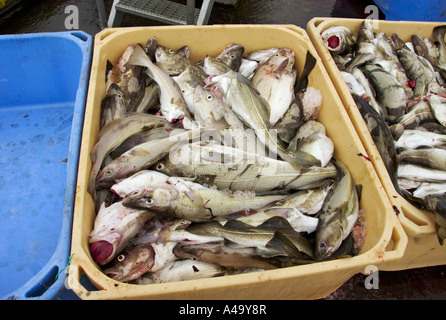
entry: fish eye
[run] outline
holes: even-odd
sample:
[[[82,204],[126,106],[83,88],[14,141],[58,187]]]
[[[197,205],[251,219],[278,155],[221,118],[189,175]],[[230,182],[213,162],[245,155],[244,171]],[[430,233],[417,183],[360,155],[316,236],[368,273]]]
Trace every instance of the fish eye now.
[[[279,56],[281,54],[277,53],[276,52],[275,56]]]
[[[319,246],[321,247],[319,248],[323,248],[327,246],[327,243],[325,242],[321,242]]]
[[[110,169],[106,171],[106,175],[109,176],[112,174],[112,169],[111,171]]]
[[[147,198],[145,202],[145,204],[149,206],[153,205],[154,202],[152,198]]]
[[[156,170],[160,171],[164,169],[164,165],[161,163],[160,163],[156,166]]]
[[[213,98],[213,96],[211,95],[209,95],[206,97],[208,101],[211,101]]]
[[[168,51],[171,55],[172,54],[176,52],[172,49],[168,49],[170,50]]]
[[[230,59],[235,60],[236,56],[234,55],[232,55],[231,54]]]
[[[125,258],[125,255],[123,254],[119,254],[121,255],[117,256],[117,260],[118,262],[122,262]]]

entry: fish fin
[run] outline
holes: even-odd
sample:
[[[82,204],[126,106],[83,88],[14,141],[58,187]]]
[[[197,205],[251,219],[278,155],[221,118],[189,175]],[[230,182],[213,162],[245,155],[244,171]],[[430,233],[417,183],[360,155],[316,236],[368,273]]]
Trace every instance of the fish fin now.
[[[289,62],[289,58],[286,59],[279,64],[275,71],[277,73],[280,75],[281,75],[283,71],[284,71],[287,66]]]
[[[253,226],[241,221],[237,220],[230,220],[223,226],[226,228],[241,229],[245,229],[252,228]]]
[[[151,60],[153,62],[157,61],[156,60],[155,57],[155,53],[158,46],[158,43],[156,37],[151,37],[146,43],[144,50],[144,51]]]
[[[271,216],[277,216],[284,217],[289,215],[289,213],[294,209],[290,208],[282,208],[276,207],[278,208],[272,207],[274,208],[266,209],[265,208],[264,213]],[[280,203],[276,203],[272,205],[280,205]]]
[[[281,158],[285,161],[289,162],[292,165],[297,168],[304,168],[314,166],[321,166],[321,161],[312,155],[304,151],[296,150],[298,151],[289,151],[285,153],[281,153],[279,154]]]
[[[287,254],[292,257],[299,258],[304,258],[304,256],[293,243],[289,239],[289,238],[279,231],[275,231],[274,233],[274,237],[267,243],[266,247],[269,248],[276,250],[285,252]]]
[[[311,51],[307,51],[305,64],[301,75],[299,79],[296,83],[294,88],[295,92],[295,93],[300,92],[300,91],[308,86],[308,76],[315,66],[315,65],[317,61],[315,57],[309,52]]]
[[[206,207],[207,202],[210,200],[210,198],[208,201],[204,202],[203,198],[196,192],[193,192],[195,191],[188,189],[190,190],[185,191],[185,194],[196,208],[199,210],[204,210],[202,209],[208,210],[211,216],[214,217],[211,208]]]
[[[166,244],[171,234],[171,230],[170,230],[169,226],[164,225],[161,229],[156,240],[156,243],[162,244],[162,245]]]
[[[290,229],[294,230],[288,221],[284,218],[280,216],[275,216],[268,219],[258,226],[259,228],[263,228],[282,229]]]
[[[187,59],[189,58],[190,54],[190,50],[187,45],[185,46],[184,46],[177,50],[176,53],[180,54],[186,58]]]
[[[358,196],[358,201],[360,201],[362,195],[363,185],[361,184],[357,184],[359,185],[355,185],[356,192]]]

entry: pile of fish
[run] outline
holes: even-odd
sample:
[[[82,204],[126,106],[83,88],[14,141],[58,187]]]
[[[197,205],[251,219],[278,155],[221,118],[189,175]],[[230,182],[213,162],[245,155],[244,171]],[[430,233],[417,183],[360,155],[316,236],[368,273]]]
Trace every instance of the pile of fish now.
[[[365,226],[359,206],[359,196],[351,175],[343,163],[333,157],[334,145],[317,119],[322,103],[320,90],[308,86],[307,78],[317,60],[308,52],[301,76],[297,79],[294,52],[287,48],[270,48],[245,54],[243,45],[230,43],[216,58],[209,55],[202,61],[191,63],[187,46],[175,50],[161,46],[156,38],[150,38],[145,45],[130,44],[115,65],[110,63],[106,76],[106,93],[101,105],[101,127],[97,142],[89,154],[93,164],[87,190],[95,201],[97,215],[89,239],[91,257],[101,266],[104,273],[115,280],[142,284],[196,279],[305,264],[358,254],[365,234]]]
[[[416,34],[411,35],[411,41],[405,43],[395,32],[390,36],[382,32],[378,33],[374,32],[370,20],[364,20],[358,33],[353,32],[345,26],[333,26],[323,31],[321,35],[353,97],[382,158],[396,190],[409,201],[432,217],[436,223],[439,242],[442,244],[446,236],[446,46],[445,41],[446,25],[433,28],[433,38],[423,38]]]

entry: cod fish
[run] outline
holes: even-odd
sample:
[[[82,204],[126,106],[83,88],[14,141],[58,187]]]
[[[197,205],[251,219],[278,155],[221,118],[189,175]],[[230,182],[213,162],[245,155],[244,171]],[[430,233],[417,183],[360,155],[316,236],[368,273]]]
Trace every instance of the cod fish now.
[[[302,125],[298,130],[295,137],[291,141],[288,147],[288,150],[297,150],[306,152],[312,155],[321,162],[321,167],[324,167],[328,164],[332,157],[334,152],[334,144],[330,138],[326,135],[326,131],[325,127],[321,122],[314,120],[309,120]]]
[[[101,129],[110,122],[116,119],[124,117],[127,110],[127,105],[124,97],[124,93],[120,87],[116,83],[112,83],[107,91],[106,95],[102,101],[101,105],[100,128]]]
[[[140,243],[136,245],[131,245],[123,251],[103,269],[104,274],[115,280],[125,282],[131,281],[136,279],[147,272],[155,272],[161,270],[170,263],[177,259],[173,252],[173,248],[178,244],[174,242],[169,242],[165,244],[151,243]]]
[[[161,113],[167,120],[170,123],[181,121],[185,129],[191,129],[194,122],[178,85],[164,70],[155,65],[145,53],[141,47],[136,46],[129,60],[129,63],[135,65],[139,65],[147,68],[146,73],[159,85],[160,103],[160,109]]]
[[[125,111],[130,111],[141,93],[144,89],[144,79],[142,69],[140,66],[136,66],[130,63],[130,58],[137,46],[140,50],[141,48],[140,44],[131,44],[126,49],[120,58],[118,62],[107,75],[106,90],[107,92],[113,83],[119,86],[122,90],[125,103],[128,109]]]
[[[442,170],[446,170],[446,149],[434,148],[422,148],[420,149],[411,149],[405,150],[399,153],[397,157],[399,163],[408,163],[417,164],[434,169]]]
[[[433,95],[435,94],[429,96],[429,102],[432,112],[432,113],[435,118],[442,126],[446,127],[446,98],[445,96],[437,95]]]
[[[110,153],[111,158],[113,159],[117,158],[134,147],[138,145],[146,142],[152,140],[160,139],[165,138],[169,136],[173,130],[182,130],[180,129],[176,129],[172,126],[169,125],[165,127],[157,127],[152,129],[146,130],[141,131],[131,136],[121,143],[121,145],[115,149]]]
[[[383,161],[394,187],[398,190],[398,184],[396,176],[397,165],[396,150],[394,140],[391,131],[384,120],[376,111],[372,106],[358,96],[352,95],[364,120],[374,142]]]
[[[195,112],[195,108],[194,97],[195,89],[199,86],[205,86],[205,83],[202,77],[198,74],[191,68],[189,67],[177,76],[172,77],[178,85],[181,90],[183,96],[189,111],[193,116]]]
[[[268,270],[278,268],[271,259],[265,258],[260,255],[255,248],[251,247],[248,248],[239,246],[233,243],[208,243],[204,245],[177,245],[173,251],[176,256],[181,259],[191,259],[214,264],[227,268],[235,269],[254,268],[259,268]]]
[[[209,55],[207,56],[206,56],[203,62],[203,70],[207,75],[211,76],[215,76],[224,74],[232,70],[229,66],[220,60],[215,57]]]
[[[232,191],[240,191],[247,190],[257,193],[265,193],[278,190],[290,190],[314,188],[323,185],[329,180],[336,176],[336,170],[333,164],[329,164],[324,167],[314,166],[298,169],[285,161],[272,159],[255,153],[250,153],[243,150],[215,144],[206,144],[195,143],[184,145],[170,153],[169,157],[158,164],[156,168],[170,175],[182,176],[192,178],[198,183],[215,186],[221,190],[228,189]]]
[[[407,95],[405,90],[396,78],[379,66],[368,64],[363,67],[363,72],[370,81],[376,92],[376,100],[383,109],[385,118],[390,124],[394,124],[404,114],[404,110],[407,102]]]
[[[395,48],[392,41],[385,33],[382,32],[377,34],[374,40],[374,43],[377,49],[375,58],[372,61],[373,64],[377,64],[396,78],[406,91],[408,99],[411,99],[413,96],[413,91],[409,84],[409,80],[405,70],[398,58]]]
[[[416,181],[427,182],[442,182],[442,183],[446,182],[446,171],[444,170],[433,169],[429,168],[417,164],[409,164],[403,163],[398,166],[397,172],[398,178],[408,179]]]
[[[248,148],[248,141],[255,141],[255,137],[254,132],[247,130],[243,122],[232,110],[218,95],[211,91],[207,90],[200,86],[197,86],[194,93],[194,102],[196,106],[196,110],[195,119],[199,126],[204,128],[215,129],[221,128],[215,138],[217,140],[224,140],[224,143],[239,148],[244,149]],[[207,133],[211,134],[213,133],[210,129]]]
[[[185,229],[189,232],[198,235],[219,236],[224,238],[243,247],[253,247],[261,251],[269,251],[273,255],[284,255],[302,259],[312,257],[312,248],[309,240],[293,229],[286,219],[276,216],[267,220],[258,226],[254,227],[250,225],[234,220],[228,221],[224,226],[217,222],[209,222],[198,224],[192,224]]]
[[[428,61],[424,58],[418,55],[407,47],[403,41],[402,41],[395,32],[392,36],[392,40],[394,44],[398,57],[407,75],[410,79],[415,81],[415,85],[413,89],[414,98],[423,96],[427,94],[430,85],[435,77],[433,68]]]
[[[314,68],[316,64],[316,60],[309,50],[307,51],[306,58],[303,70],[299,78],[295,83],[294,92],[294,98],[289,107],[283,116],[273,127],[273,128],[277,130],[277,134],[282,141],[289,144],[291,140],[295,136],[298,129],[304,122],[310,119],[316,119],[320,110],[322,102],[322,96],[318,90],[308,86],[308,76]]]
[[[132,148],[113,160],[102,169],[101,169],[96,177],[95,184],[96,189],[111,187],[116,181],[123,179],[141,170],[148,168],[167,155],[173,147],[179,143],[178,139],[188,141],[191,137],[191,130],[186,131],[179,129],[173,132],[170,136],[158,139],[154,139],[137,145]]]
[[[153,211],[178,218],[182,218],[197,222],[204,221],[223,216],[236,212],[242,212],[260,208],[283,198],[283,195],[274,195],[256,196],[251,193],[243,192],[231,194],[213,188],[209,188],[193,182],[177,177],[170,177],[159,172],[148,170],[143,170],[130,177],[125,179],[111,187],[112,191],[124,198],[122,203],[126,206]]]
[[[378,114],[382,117],[384,116],[384,112],[381,107],[376,100],[375,93],[375,92],[369,81],[362,71],[358,68],[353,68],[352,73],[355,77],[362,85],[365,91],[365,95],[361,97],[364,100],[373,107]]]
[[[95,220],[94,227],[89,237],[90,250],[93,260],[97,262],[101,265],[104,265],[111,261],[135,235],[142,229],[144,224],[156,214],[146,210],[137,210],[126,207],[120,202],[116,202],[107,207],[102,204]]]
[[[124,117],[114,120],[101,129],[99,134],[97,143],[93,147],[90,153],[90,158],[93,164],[88,183],[88,191],[94,200],[95,197],[95,180],[98,173],[106,156],[120,145],[124,141],[131,136],[141,131],[168,125],[167,121],[164,118],[153,115],[141,113],[129,113]]]
[[[190,52],[188,47],[184,46],[177,50],[176,51],[160,45],[158,45],[155,52],[155,56],[156,64],[162,69],[170,76],[177,76],[186,70],[191,68],[191,72],[199,76],[202,80],[207,77],[200,67],[190,61],[189,58]]]
[[[400,138],[396,141],[395,145],[397,149],[416,149],[422,147],[433,147],[446,148],[446,136],[443,134],[431,132],[423,130],[412,130],[408,129],[403,132]]]
[[[294,96],[294,86],[296,79],[297,71],[294,67],[294,52],[287,48],[282,48],[282,49],[265,62],[255,73],[252,79],[252,85],[268,103],[270,107],[269,114],[269,120],[271,125],[275,125],[288,109]]]
[[[332,158],[337,168],[337,176],[333,188],[327,196],[324,203],[323,207],[319,216],[320,221],[316,231],[314,250],[314,255],[317,260],[323,260],[330,257],[341,245],[344,239],[346,239],[352,230],[358,217],[359,205],[358,195],[352,178],[347,168],[338,159]]]
[[[226,268],[222,267],[219,265],[191,259],[185,260],[177,260],[170,263],[160,270],[155,272],[149,272],[137,279],[137,284],[142,285],[156,283],[164,283],[191,280],[210,278],[218,276],[222,276],[227,274]]]
[[[412,37],[412,42],[414,47],[414,51],[420,56],[427,60],[431,65],[434,68],[435,72],[439,73],[442,80],[446,78],[446,65],[441,65],[438,59],[439,54],[438,49],[433,43],[429,45],[437,49],[435,54],[432,54],[432,51],[428,45],[431,42],[429,38],[426,38],[426,40],[415,34]]]
[[[272,126],[269,122],[267,111],[269,108],[268,104],[251,86],[247,80],[242,78],[236,73],[231,71],[223,75],[213,77],[212,81],[220,87],[224,96],[224,100],[241,119],[249,127],[254,130],[258,139],[268,148],[273,152],[279,155],[283,160],[288,162],[297,167],[306,167],[314,165],[320,165],[320,162],[312,156],[305,152],[290,152],[286,150],[272,130]]]
[[[434,116],[430,105],[426,99],[421,99],[416,102],[415,105],[411,106],[408,112],[399,118],[396,124],[389,127],[395,140],[399,140],[398,139],[406,129],[413,129],[422,123],[434,120]]]
[[[309,234],[316,230],[318,223],[318,218],[309,216],[310,215],[315,215],[322,207],[326,196],[331,188],[329,185],[324,187],[307,190],[302,190],[294,193],[270,206],[265,207],[250,215],[244,215],[240,217],[236,215],[226,218],[229,219],[235,218],[235,220],[245,223],[254,227],[259,226],[267,220],[273,217],[278,216],[286,219],[293,229],[297,232],[305,232]],[[225,221],[219,221],[224,225]]]
[[[248,59],[246,60],[254,61],[258,62],[259,66],[259,67],[265,63],[268,60],[275,54],[280,51],[280,48],[274,47],[270,47],[272,48],[265,49],[261,49],[250,52],[244,55],[243,58]]]
[[[245,50],[243,46],[239,44],[232,43],[228,45],[224,48],[224,49],[216,58],[227,65],[229,68],[237,72],[238,72],[242,62],[243,55]]]

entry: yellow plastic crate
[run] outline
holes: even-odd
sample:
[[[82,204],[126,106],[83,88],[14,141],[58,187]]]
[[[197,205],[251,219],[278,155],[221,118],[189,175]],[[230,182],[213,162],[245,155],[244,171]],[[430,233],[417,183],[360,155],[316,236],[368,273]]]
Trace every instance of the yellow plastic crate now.
[[[408,201],[398,194],[393,185],[378,151],[358,109],[329,51],[325,48],[320,33],[331,26],[337,25],[348,27],[354,32],[358,32],[363,20],[359,19],[325,18],[315,17],[307,23],[307,32],[321,59],[329,75],[362,142],[384,187],[390,201],[399,212],[398,217],[408,236],[408,244],[405,255],[401,260],[380,266],[381,270],[400,270],[446,264],[446,245],[441,246],[437,239],[434,221],[421,210],[412,205]],[[390,21],[374,20],[372,26],[376,33],[384,32],[389,36],[396,32],[403,41],[410,41],[412,34],[417,34],[422,37],[429,37],[433,39],[432,29],[436,26],[445,23],[434,22]]]
[[[69,270],[69,286],[81,299],[316,299],[326,297],[354,275],[363,272],[368,265],[376,265],[400,259],[403,255],[407,242],[407,237],[397,219],[370,161],[365,160],[366,152],[319,58],[309,77],[309,85],[319,89],[323,95],[323,104],[319,119],[325,124],[329,136],[335,144],[335,156],[347,165],[356,183],[363,186],[360,208],[366,211],[367,233],[364,245],[358,256],[306,265],[244,274],[162,284],[136,285],[119,282],[105,276],[89,254],[88,236],[92,229],[95,217],[94,204],[86,188],[92,164],[88,154],[98,139],[100,106],[105,93],[105,72],[107,59],[115,63],[130,43],[145,43],[150,37],[156,36],[160,44],[175,49],[189,45],[192,61],[200,61],[207,54],[216,55],[232,42],[242,44],[245,48],[245,52],[272,47],[288,47],[295,51],[297,68],[301,73],[308,49],[316,58],[317,54],[304,29],[291,25],[217,25],[212,26],[181,26],[145,27],[106,29],[96,35],[81,147],[72,237],[72,258]],[[85,274],[98,290],[89,290],[81,284],[81,278]]]

